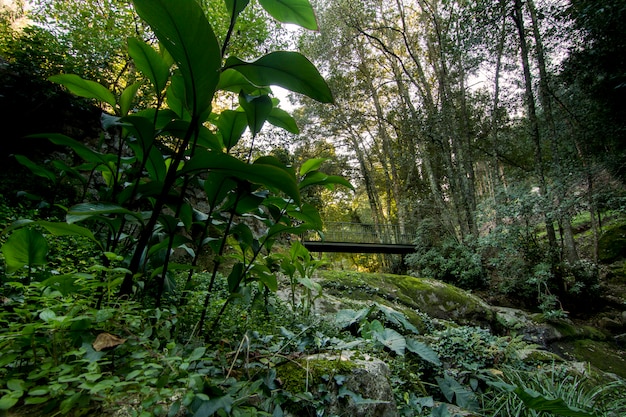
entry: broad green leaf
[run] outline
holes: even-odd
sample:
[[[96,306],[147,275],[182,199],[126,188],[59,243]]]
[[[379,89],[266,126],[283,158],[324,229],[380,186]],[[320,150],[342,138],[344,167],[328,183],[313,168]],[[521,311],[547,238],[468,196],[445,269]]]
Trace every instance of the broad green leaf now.
[[[288,214],[292,217],[301,221],[307,226],[309,230],[321,230],[323,227],[323,222],[317,208],[309,204],[304,203],[302,206],[295,210],[288,210]]]
[[[227,150],[229,150],[237,144],[244,132],[247,126],[247,118],[245,113],[231,110],[225,110],[220,115],[215,124],[216,124],[222,136],[223,143]]]
[[[32,173],[36,175],[47,179],[54,183],[56,183],[57,178],[55,173],[36,163],[31,160],[25,156],[21,155],[15,155],[16,160],[22,165],[28,168]]]
[[[14,232],[0,248],[5,258],[7,268],[7,272],[11,273],[27,265],[30,267],[37,265],[42,265],[46,263],[46,257],[48,253],[49,246],[44,236],[39,231],[29,228],[22,228]]]
[[[171,237],[166,237],[164,240],[151,246],[148,251],[147,256],[150,257],[156,253],[165,249],[169,247]],[[190,242],[190,239],[182,235],[178,234],[173,236],[173,241],[171,244],[172,247],[175,248]],[[160,217],[161,222],[165,218]],[[185,268],[190,269],[188,265]]]
[[[211,211],[225,199],[228,193],[236,188],[237,183],[228,177],[224,175],[214,172],[209,177],[204,183],[204,187],[208,202]]]
[[[568,417],[593,417],[596,415],[574,407],[570,406],[561,398],[554,399],[548,398],[535,391],[525,388],[517,386],[513,392],[522,400],[525,406],[536,411],[545,411],[556,415]]]
[[[207,417],[211,416],[216,415],[217,411],[224,409],[225,415],[230,415],[231,410],[234,403],[234,398],[230,395],[223,395],[225,396],[211,398],[211,399],[202,403],[195,413],[193,417]]]
[[[268,230],[267,237],[270,238],[278,234],[292,234],[299,235],[306,232],[310,229],[305,226],[290,226],[280,223],[276,223],[271,226]]]
[[[239,102],[242,108],[244,109],[248,124],[253,136],[259,133],[271,113],[273,106],[271,99],[266,94],[258,97],[251,96],[241,93],[239,97]]]
[[[361,335],[364,339],[372,340],[376,337],[375,333],[383,333],[385,329],[382,323],[379,320],[375,319],[370,322],[366,321],[362,321],[359,331]]]
[[[231,293],[235,292],[238,288],[243,278],[244,265],[241,263],[236,263],[233,267],[227,279],[229,291]]]
[[[2,235],[5,235],[12,231],[16,229],[18,229],[30,224],[34,224],[36,222],[35,221],[28,219],[21,219],[13,222],[2,231]]]
[[[50,401],[50,398],[46,397],[30,397],[29,395],[29,397],[25,399],[24,403],[27,405],[31,405],[42,404],[47,402]]]
[[[86,185],[88,181],[77,169],[68,165],[62,161],[58,160],[55,160],[50,163],[58,170],[61,171],[62,175],[67,175],[79,180],[82,184]]]
[[[163,226],[163,228],[167,235],[174,236],[178,225],[178,219],[173,216],[169,214],[161,213],[158,218],[158,223]]]
[[[189,121],[191,118],[191,113],[187,110],[185,98],[186,96],[186,87],[184,78],[181,76],[179,70],[171,77],[171,82],[166,93],[166,99],[168,107],[178,115],[174,120],[180,119]]]
[[[278,289],[278,284],[277,280],[276,275],[271,273],[266,267],[260,265],[256,265],[256,267],[252,270],[257,270],[261,268],[266,269],[260,273],[256,275],[259,281],[268,289],[273,292],[276,292]]]
[[[382,332],[378,331],[373,332],[373,336],[375,339],[394,352],[399,355],[404,355],[406,347],[406,338],[396,331],[388,328],[384,328]]]
[[[196,145],[211,150],[222,151],[224,146],[218,135],[211,131],[210,129],[203,125],[201,125],[196,133],[197,137],[191,140]]]
[[[274,107],[269,115],[267,120],[273,125],[282,128],[291,133],[299,135],[300,131],[294,119],[289,113],[282,109]]]
[[[68,414],[74,407],[84,394],[82,392],[78,392],[69,397],[62,401],[59,408],[62,414]]]
[[[227,58],[225,67],[237,70],[255,85],[262,86],[278,85],[291,91],[303,94],[322,103],[333,103],[332,94],[328,86],[314,65],[300,53],[294,52],[278,51],[266,55],[253,62],[246,62],[234,57]]]
[[[422,359],[435,365],[436,366],[440,366],[441,362],[437,353],[425,344],[410,338],[407,338],[406,343],[406,347],[409,351],[418,355]]]
[[[40,319],[44,321],[45,322],[49,322],[57,317],[55,312],[49,309],[45,309],[41,311],[39,315]]]
[[[93,217],[123,214],[133,216],[143,223],[143,218],[140,213],[134,212],[117,205],[102,203],[81,203],[70,208],[66,215],[66,219],[67,223],[74,223],[88,219]]]
[[[255,193],[247,194],[246,186],[250,184],[243,184],[243,187],[240,187],[238,197],[234,194],[230,194],[227,203],[221,208],[227,210],[233,208],[236,203],[236,212],[238,215],[249,214],[258,216],[263,214],[261,206],[265,198]]]
[[[204,355],[206,351],[206,347],[199,347],[194,349],[194,350],[187,359],[189,361],[195,361],[201,359]]]
[[[24,391],[24,382],[23,380],[15,379],[11,379],[6,382],[6,384],[7,388],[13,391]]]
[[[351,183],[344,178],[340,176],[328,175],[322,172],[318,171],[311,171],[306,174],[304,178],[299,184],[301,190],[313,185],[332,186],[336,184],[338,185],[342,185],[352,190],[355,190]]]
[[[295,170],[292,166],[287,166],[281,161],[277,158],[273,156],[261,156],[254,161],[254,164],[272,165],[288,172],[295,180],[296,176]]]
[[[260,87],[253,84],[239,72],[233,69],[226,69],[221,73],[219,82],[217,86],[218,90],[230,91],[238,94],[242,91],[247,94],[268,94],[272,91],[267,87]]]
[[[443,394],[450,403],[455,402],[459,407],[471,410],[477,410],[479,406],[476,396],[470,389],[463,386],[458,382],[445,373],[444,378],[436,377],[436,380]]]
[[[19,357],[20,355],[16,353],[7,353],[0,357],[0,368],[4,368],[7,365],[11,363]]]
[[[319,29],[315,15],[310,3],[309,0],[259,0],[259,2],[264,9],[273,17],[277,20],[283,23],[292,23],[311,30],[317,30]]]
[[[126,87],[122,93],[120,97],[119,103],[120,113],[122,116],[126,116],[130,111],[132,104],[141,85],[139,81]]]
[[[185,89],[185,103],[192,116],[197,118],[209,108],[219,79],[222,58],[220,48],[214,33],[204,14],[203,10],[195,0],[133,0],[137,12],[151,27],[159,40],[175,61],[184,79]]]
[[[12,396],[11,394],[7,394],[0,398],[0,410],[7,410],[14,406],[18,401],[19,397]]]
[[[189,231],[193,222],[193,206],[187,202],[183,202],[180,206],[180,212],[179,217],[184,226],[185,230]]]
[[[154,129],[162,129],[169,123],[173,120],[178,118],[177,113],[170,109],[163,109],[149,108],[138,112],[132,115],[132,117],[136,117],[135,116],[144,118],[151,122],[154,122]]]
[[[410,323],[404,314],[389,307],[382,304],[376,304],[379,310],[384,313],[386,319],[391,322],[399,326],[416,334],[420,334],[418,330],[412,323]]]
[[[169,71],[170,67],[162,55],[155,51],[151,46],[140,40],[135,38],[128,38],[128,51],[135,64],[141,73],[150,80],[158,96],[165,88],[170,75]]]
[[[373,310],[374,306],[362,309],[357,311],[349,309],[340,310],[336,314],[335,318],[336,324],[342,328],[346,328],[352,325],[360,322],[368,316]]]
[[[240,223],[231,229],[231,233],[239,243],[244,245],[244,247],[250,247],[253,245],[254,237],[251,230],[249,226],[243,223]]]
[[[173,120],[163,128],[163,132],[166,132],[177,138],[182,139],[191,135],[192,139],[191,140],[192,145],[198,145],[208,149],[219,150],[221,151],[223,147],[217,136],[206,127],[202,125],[191,125],[190,121],[186,120]]]
[[[107,88],[96,82],[83,79],[77,75],[71,74],[61,74],[47,78],[52,82],[60,84],[66,87],[69,91],[78,96],[88,98],[94,98],[102,102],[110,104],[114,109],[116,105],[116,100],[114,95]]]
[[[317,293],[321,294],[322,290],[322,288],[320,284],[312,280],[311,278],[307,277],[300,277],[299,279],[298,277],[298,282],[306,288],[312,291],[316,291]]]
[[[128,141],[128,144],[135,153],[138,159],[143,162],[144,166],[152,181],[160,182],[164,180],[166,169],[163,155],[153,146],[155,133],[153,123],[145,117],[139,116],[129,116],[122,119],[125,123],[125,126],[131,136]]]
[[[287,168],[281,168],[273,165],[258,163],[248,164],[237,159],[229,155],[217,152],[210,152],[199,149],[192,158],[188,161],[180,172],[181,175],[204,171],[217,172],[223,175],[245,180],[255,184],[259,184],[266,187],[282,191],[294,200],[296,204],[300,204],[300,196],[295,178]]]
[[[302,165],[300,169],[300,176],[304,176],[310,172],[313,171],[317,171],[321,166],[324,162],[328,160],[328,158],[312,158],[307,160],[306,160]]]
[[[295,262],[298,258],[302,259],[306,259],[310,258],[310,253],[303,244],[297,241],[296,241],[291,244],[290,253],[291,260]]]
[[[225,0],[225,2],[228,12],[231,17],[232,18],[236,18],[245,8],[249,4],[249,0]]]
[[[35,134],[28,137],[37,138],[45,138],[56,145],[65,146],[70,147],[73,151],[87,162],[91,162],[105,164],[105,166],[112,156],[114,161],[116,156],[104,155],[94,151],[82,143],[62,134]]]
[[[77,291],[83,286],[75,284],[79,277],[75,274],[66,274],[64,275],[55,275],[43,281],[42,285],[50,287],[58,291],[63,295],[67,295]]]
[[[35,223],[45,228],[47,231],[56,236],[80,236],[85,237],[99,244],[99,243],[93,234],[90,230],[84,227],[74,224],[69,224],[65,222],[34,221]]]

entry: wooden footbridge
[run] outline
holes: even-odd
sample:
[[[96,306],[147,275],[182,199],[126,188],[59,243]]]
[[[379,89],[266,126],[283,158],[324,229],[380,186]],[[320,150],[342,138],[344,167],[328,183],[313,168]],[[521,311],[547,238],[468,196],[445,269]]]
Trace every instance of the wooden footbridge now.
[[[322,234],[312,233],[303,236],[303,244],[311,252],[370,253],[393,254],[406,254],[413,253],[415,249],[413,242],[416,230],[412,227],[386,224],[382,225],[340,222],[326,222]]]

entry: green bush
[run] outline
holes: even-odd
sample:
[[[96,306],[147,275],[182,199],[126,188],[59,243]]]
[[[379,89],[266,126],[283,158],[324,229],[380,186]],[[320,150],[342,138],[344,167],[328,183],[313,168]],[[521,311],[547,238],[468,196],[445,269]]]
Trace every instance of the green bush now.
[[[425,221],[418,228],[416,242],[415,240],[416,249],[415,253],[408,255],[405,259],[408,266],[413,269],[411,273],[417,276],[432,277],[457,286],[464,289],[477,289],[484,288],[488,283],[488,277],[482,263],[481,255],[477,250],[476,241],[471,237],[460,243],[455,237],[447,236],[440,237],[436,228],[431,222]]]

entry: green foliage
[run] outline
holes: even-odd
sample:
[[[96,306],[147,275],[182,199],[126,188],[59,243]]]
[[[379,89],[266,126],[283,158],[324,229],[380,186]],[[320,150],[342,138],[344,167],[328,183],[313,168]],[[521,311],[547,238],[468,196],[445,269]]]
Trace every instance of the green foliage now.
[[[413,274],[420,276],[432,277],[465,289],[477,289],[484,288],[488,282],[487,276],[482,264],[482,259],[475,246],[475,240],[470,237],[464,242],[460,242],[453,236],[439,235],[431,221],[424,221],[418,228],[415,244],[416,252],[406,257],[406,262],[409,267],[414,269]]]
[[[365,339],[385,348],[398,355],[403,356],[407,350],[423,360],[436,366],[442,365],[438,356],[430,347],[410,336],[405,336],[399,332],[415,335],[420,332],[408,320],[403,314],[383,305],[375,304],[370,307],[359,310],[342,310],[337,313],[336,318],[337,324],[342,328],[351,330]],[[382,319],[391,326],[396,328],[385,327],[381,321]]]
[[[1,400],[4,409],[23,401],[26,405],[46,402],[46,407],[64,412],[92,407],[94,400],[114,399],[122,391],[139,397],[143,408],[158,413],[160,399],[172,396],[169,381],[194,388],[198,395],[177,401],[199,415],[208,415],[220,409],[231,410],[248,391],[256,393],[262,380],[241,384],[230,379],[209,389],[222,392],[220,396],[203,397],[206,387],[196,372],[191,382],[184,382],[189,367],[205,356],[204,348],[189,353],[173,339],[163,351],[161,341],[170,341],[177,326],[176,309],[186,307],[198,276],[194,273],[203,253],[210,252],[212,266],[199,297],[203,298],[190,321],[178,323],[178,329],[191,330],[209,342],[214,334],[206,329],[206,321],[211,318],[213,331],[231,303],[256,304],[260,298],[268,306],[268,293],[277,290],[277,279],[270,251],[280,235],[322,229],[318,212],[301,200],[300,189],[314,185],[349,184],[341,178],[323,175],[312,165],[300,180],[293,169],[270,156],[241,160],[229,154],[246,130],[237,115],[244,115],[253,140],[267,120],[296,130],[293,120],[270,97],[270,84],[277,84],[326,102],[332,102],[330,91],[313,65],[298,53],[284,52],[268,54],[249,64],[233,56],[222,56],[242,8],[232,9],[231,23],[221,45],[201,7],[194,0],[150,2],[135,0],[135,9],[159,39],[159,49],[135,39],[129,41],[129,52],[156,99],[154,107],[138,111],[133,107],[140,84],[129,85],[119,94],[96,82],[68,73],[49,78],[80,97],[99,100],[113,114],[103,116],[103,127],[114,144],[99,151],[67,136],[55,133],[32,136],[30,141],[45,139],[70,149],[84,162],[75,167],[55,163],[50,170],[20,156],[19,162],[53,184],[69,172],[85,179],[83,195],[97,195],[93,201],[85,201],[67,208],[65,223],[40,220],[15,222],[4,231],[10,234],[2,249],[9,274],[28,266],[25,282],[5,280],[3,291],[15,305],[15,316],[2,317],[12,323],[7,335],[24,343],[3,343],[1,349],[13,381],[35,381],[26,383],[11,382]],[[59,273],[47,259],[49,245],[41,227],[52,236],[91,240],[94,265],[78,260],[68,272]],[[320,289],[310,278],[318,264],[298,246],[291,252],[299,283],[306,291],[303,308],[309,311]],[[222,74],[238,73],[239,108],[212,114],[212,106]],[[103,356],[90,348],[95,332],[120,332],[125,341],[115,349],[110,362],[98,362]],[[311,7],[280,13],[286,6],[267,1],[263,6],[282,19],[302,22],[314,22]],[[131,297],[141,303],[123,302],[113,309],[109,303],[117,296]],[[61,383],[53,389],[37,385],[45,379]],[[33,268],[41,269],[41,276],[29,286]],[[172,259],[176,248],[185,251],[181,261]],[[220,295],[216,281],[224,279],[226,292]],[[234,84],[225,82],[220,87],[233,92]],[[155,308],[139,311],[141,305],[148,306],[153,301]],[[28,325],[28,316],[41,319]],[[44,372],[35,379],[29,372]],[[62,270],[72,260],[65,258]],[[80,368],[88,363],[88,374]],[[147,351],[153,360],[144,361]],[[115,331],[114,322],[124,327]],[[204,199],[202,210],[196,202]],[[45,363],[38,369],[39,358]]]
[[[432,332],[433,341],[431,345],[434,350],[448,367],[470,370],[485,369],[501,366],[505,364],[517,364],[519,360],[516,349],[527,346],[513,337],[499,337],[491,334],[488,330],[476,327],[464,327],[454,327]]]
[[[325,263],[323,262],[314,260],[309,251],[298,241],[292,243],[288,254],[278,254],[276,261],[280,266],[280,270],[284,275],[288,277],[291,289],[291,305],[294,311],[299,310],[306,316],[312,313],[315,300],[322,296],[322,289],[321,285],[313,280],[315,271]],[[300,288],[300,299],[296,301],[296,296]]]
[[[619,381],[607,383],[599,383],[585,376],[578,375],[564,368],[555,366],[551,368],[523,371],[508,367],[501,368],[502,372],[496,373],[496,378],[491,377],[487,380],[490,389],[486,391],[483,397],[485,410],[494,416],[536,416],[553,415],[582,417],[593,416],[602,417],[617,416],[623,414],[626,409],[620,393],[623,388],[623,382]]]

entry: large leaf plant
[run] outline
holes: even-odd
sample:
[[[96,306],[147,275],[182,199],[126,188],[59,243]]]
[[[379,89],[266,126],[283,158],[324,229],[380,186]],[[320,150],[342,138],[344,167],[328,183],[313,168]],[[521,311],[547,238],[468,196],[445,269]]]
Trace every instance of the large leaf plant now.
[[[167,290],[178,305],[185,305],[202,253],[212,253],[210,277],[197,329],[200,333],[204,327],[211,296],[226,262],[230,272],[224,273],[231,296],[226,304],[257,286],[259,293],[277,288],[277,280],[268,255],[278,236],[321,229],[321,218],[313,207],[301,201],[300,192],[308,186],[351,185],[344,179],[323,174],[316,168],[296,171],[272,156],[263,156],[252,161],[252,149],[237,158],[233,150],[248,130],[253,140],[267,122],[296,134],[296,123],[271,95],[271,86],[276,85],[324,103],[333,103],[331,91],[314,65],[298,52],[276,51],[248,62],[226,54],[239,14],[249,5],[247,0],[224,0],[232,21],[221,45],[203,11],[195,0],[133,0],[136,12],[152,29],[158,41],[152,43],[133,38],[128,40],[128,52],[145,81],[127,86],[119,95],[99,84],[72,74],[62,74],[49,78],[76,95],[97,100],[107,111],[103,116],[103,127],[116,143],[111,153],[99,152],[72,138],[59,134],[38,135],[30,140],[48,139],[55,144],[71,148],[83,161],[77,168],[57,163],[61,175],[83,173],[85,186],[98,190],[97,198],[68,208],[65,223],[73,227],[46,227],[53,234],[73,234],[92,239],[104,254],[116,254],[125,257],[125,272],[118,287],[117,296],[153,298],[156,308],[160,306]],[[316,30],[318,25],[308,0],[273,1],[264,0],[259,3],[274,19]],[[28,247],[39,240],[18,241],[28,234],[15,232],[2,249],[13,272],[25,264],[31,272],[32,263],[41,263],[42,254]],[[238,100],[238,107],[217,112],[212,108],[216,97],[229,94]],[[138,110],[133,107],[140,91],[152,90],[154,107]],[[174,263],[170,255],[180,247],[189,254],[188,263]],[[185,282],[176,290],[172,271],[187,270]],[[10,230],[31,227],[39,222],[21,222],[12,226]],[[36,254],[16,259],[10,258],[16,253]],[[105,291],[97,291],[98,306]],[[46,178],[55,174],[46,169]]]

